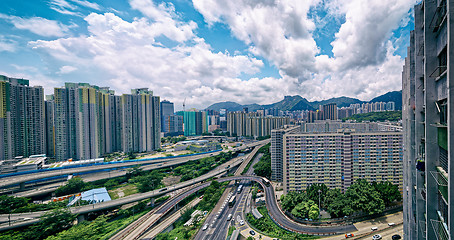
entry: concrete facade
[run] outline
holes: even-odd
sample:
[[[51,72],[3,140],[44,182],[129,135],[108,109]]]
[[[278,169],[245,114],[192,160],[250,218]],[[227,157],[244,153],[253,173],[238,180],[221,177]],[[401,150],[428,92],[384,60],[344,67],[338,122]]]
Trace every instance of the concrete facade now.
[[[42,154],[46,151],[45,142],[45,120],[44,97],[44,91],[42,87],[38,86],[29,87],[29,81],[24,79],[11,78],[1,75],[0,76],[0,160],[10,159],[16,156],[28,156],[36,154]]]
[[[291,133],[283,135],[283,178],[284,192],[295,191],[303,191],[312,184],[317,183],[323,183],[330,188],[337,188],[344,191],[355,181],[360,178],[370,181],[389,181],[402,187],[402,132],[373,132],[357,133],[353,130],[349,129],[341,129],[336,133]]]
[[[271,130],[271,143],[270,147],[271,157],[271,169],[272,171],[271,176],[271,180],[281,182],[283,181],[283,154],[284,150],[283,145],[283,136],[288,133],[295,133],[301,131],[301,126],[299,125],[297,126],[285,126],[280,129]]]
[[[420,4],[415,6],[415,29],[411,34],[410,43],[402,75],[403,125],[405,134],[404,151],[404,239],[452,239],[454,215],[454,204],[451,202],[454,196],[454,191],[452,183],[454,179],[453,148],[452,141],[453,136],[454,112],[452,108],[454,102],[452,88],[454,76],[451,66],[453,51],[452,44],[453,39],[454,9],[454,0],[439,0],[435,1],[424,1]]]

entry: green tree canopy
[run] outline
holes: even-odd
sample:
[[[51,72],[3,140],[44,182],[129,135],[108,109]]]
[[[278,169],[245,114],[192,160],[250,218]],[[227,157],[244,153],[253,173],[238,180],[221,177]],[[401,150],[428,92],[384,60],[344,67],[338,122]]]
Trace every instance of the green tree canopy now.
[[[392,202],[396,201],[400,201],[402,198],[402,196],[399,190],[397,185],[395,185],[388,181],[384,181],[386,182],[372,182],[372,185],[375,189],[379,193],[385,204],[385,206],[389,206]]]
[[[76,177],[69,180],[68,181],[65,185],[59,187],[55,192],[56,196],[62,196],[77,193],[81,192],[84,188],[85,188],[86,184],[81,178],[77,177]]]
[[[311,185],[306,189],[307,197],[318,204],[319,198],[319,189],[320,191],[320,201],[323,207],[325,202],[326,194],[329,190],[328,188],[324,183],[320,184],[316,183]]]
[[[376,191],[374,187],[364,179],[358,179],[355,183],[350,186],[345,193],[345,197],[349,200],[351,206],[354,211],[361,211],[368,214],[374,214],[383,212],[385,207],[384,201],[382,200],[380,195],[378,191]]]

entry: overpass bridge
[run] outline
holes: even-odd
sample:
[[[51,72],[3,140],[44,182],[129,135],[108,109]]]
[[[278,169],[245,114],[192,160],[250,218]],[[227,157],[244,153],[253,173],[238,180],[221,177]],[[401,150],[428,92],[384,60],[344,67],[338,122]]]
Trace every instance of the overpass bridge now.
[[[151,170],[173,166],[207,157],[219,155],[222,152],[226,152],[226,150],[221,151],[211,152],[202,154],[186,156],[177,157],[166,159],[159,159],[141,160],[128,162],[114,163],[84,167],[61,169],[36,173],[34,173],[4,177],[0,179],[0,188],[4,188],[10,186],[19,184],[22,189],[25,185],[25,183],[30,181],[48,178],[65,175],[70,175],[80,173],[107,170],[111,171],[119,168],[132,167],[138,165],[142,165],[153,164],[153,166],[147,167],[147,170]],[[233,152],[241,151],[249,148],[268,143],[270,139],[251,143],[238,147],[232,149]]]

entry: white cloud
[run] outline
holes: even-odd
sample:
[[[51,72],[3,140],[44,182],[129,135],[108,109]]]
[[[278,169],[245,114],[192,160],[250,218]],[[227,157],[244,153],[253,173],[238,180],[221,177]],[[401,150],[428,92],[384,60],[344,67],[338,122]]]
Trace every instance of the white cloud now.
[[[27,30],[38,35],[46,37],[60,37],[64,36],[69,29],[67,26],[57,21],[45,19],[40,17],[24,18],[14,16],[10,16],[0,13],[0,18],[8,21],[12,24],[18,29]]]
[[[318,100],[345,95],[367,100],[387,91],[400,89],[402,59],[395,55],[395,50],[389,41],[392,36],[392,31],[407,24],[409,20],[409,11],[416,2],[415,0],[394,1],[390,0],[331,0],[321,1],[315,0],[302,2],[269,0],[260,2],[244,0],[221,1],[207,0],[193,0],[194,7],[202,14],[206,22],[210,25],[216,22],[227,24],[233,35],[249,46],[251,53],[264,57],[277,67],[281,75],[287,82],[283,82],[289,89],[289,93],[294,92],[313,100]],[[337,22],[342,24],[332,43],[334,56],[319,55],[319,50],[314,40],[313,33],[315,29],[326,34],[325,28],[328,19],[333,19]],[[325,16],[313,15],[315,10],[322,12]],[[398,39],[392,39],[395,44],[399,43]],[[279,94],[279,90],[274,90],[273,94]]]
[[[62,38],[51,41],[37,40],[28,44],[36,50],[48,54],[59,64],[72,63],[78,63],[78,70],[92,76],[101,72],[101,76],[93,84],[104,86],[110,86],[120,92],[129,92],[130,88],[147,87],[153,90],[156,94],[178,103],[186,97],[188,106],[203,107],[210,105],[212,100],[221,101],[226,97],[235,98],[237,93],[224,94],[216,85],[222,79],[233,79],[243,73],[248,74],[256,74],[263,65],[262,61],[243,55],[231,55],[227,53],[213,52],[208,44],[202,39],[197,37],[192,33],[183,37],[178,34],[172,34],[168,31],[162,29],[162,26],[170,23],[152,22],[144,18],[138,18],[131,22],[125,21],[112,13],[99,14],[93,13],[85,18],[88,25],[89,35],[76,37]],[[155,38],[162,35],[168,36],[170,39],[183,42],[174,48],[166,48],[156,43]],[[185,29],[188,25],[174,19],[176,23],[173,27],[173,31],[179,32],[181,28]],[[260,100],[266,98],[262,96],[250,98]],[[66,65],[59,70],[70,70]],[[264,87],[258,84],[250,89]],[[247,81],[250,87],[252,82]]]
[[[17,48],[17,43],[14,41],[6,38],[0,35],[0,52],[15,52]]]
[[[72,4],[65,0],[51,0],[49,3],[51,9],[56,11],[62,14],[77,16],[82,16],[80,13],[75,11],[77,8],[78,7],[73,4]]]
[[[96,10],[101,10],[101,7],[96,3],[91,2],[84,0],[70,0],[73,2],[78,4],[79,5],[89,8]]]
[[[77,69],[76,67],[65,65],[67,66],[62,66],[58,72],[56,73],[61,74],[66,74],[76,71]]]
[[[340,3],[339,11],[345,14],[346,21],[342,25],[338,33],[336,33],[336,40],[332,43],[334,56],[340,69],[347,69],[360,66],[364,66],[380,64],[385,60],[386,54],[386,42],[391,36],[391,31],[398,28],[403,18],[407,17],[408,11],[416,2],[415,0],[393,1],[395,0],[376,0],[372,1],[352,0],[347,0]]]
[[[207,0],[193,0],[194,7],[203,15],[209,25],[215,22],[222,22],[228,24],[234,36],[243,41],[250,46],[250,50],[253,54],[265,57],[280,69],[285,74],[293,77],[302,78],[306,78],[309,71],[315,71],[315,56],[319,51],[314,40],[311,36],[311,32],[315,26],[312,21],[307,18],[307,14],[310,8],[317,1],[299,1],[285,0],[279,1],[269,0],[260,2],[256,1],[242,0],[221,1]]]
[[[403,60],[394,53],[398,39],[391,39],[393,30],[408,23],[408,12],[414,1],[371,0],[366,2],[359,0],[313,0],[309,1],[273,0],[256,1],[244,0],[219,1],[209,0],[193,0],[195,8],[201,13],[208,24],[219,22],[228,25],[233,36],[247,44],[249,52],[245,56],[240,53],[215,52],[208,43],[197,35],[197,24],[193,22],[184,22],[171,3],[157,4],[150,0],[130,0],[130,7],[138,11],[144,16],[127,21],[113,13],[92,13],[85,17],[88,34],[75,37],[60,38],[52,41],[38,40],[28,43],[32,48],[43,55],[54,73],[64,74],[76,70],[72,65],[77,64],[77,70],[88,77],[83,80],[102,86],[110,86],[121,93],[137,87],[147,87],[163,98],[174,101],[179,107],[185,97],[187,107],[203,108],[217,101],[235,101],[243,104],[256,103],[264,104],[278,101],[286,95],[298,94],[311,100],[320,100],[343,95],[368,100],[387,91],[400,89],[402,64]],[[314,29],[324,27],[330,16],[339,21],[345,19],[332,43],[334,56],[321,55],[313,36]],[[263,57],[276,66],[282,78],[267,77],[263,78],[240,79],[244,74],[252,75],[261,71],[265,64],[254,56]],[[81,6],[73,1],[55,0],[63,10],[74,11]],[[309,18],[308,14],[314,7],[325,9],[329,16],[322,19]],[[177,43],[175,47],[166,47],[156,39],[162,35]]]

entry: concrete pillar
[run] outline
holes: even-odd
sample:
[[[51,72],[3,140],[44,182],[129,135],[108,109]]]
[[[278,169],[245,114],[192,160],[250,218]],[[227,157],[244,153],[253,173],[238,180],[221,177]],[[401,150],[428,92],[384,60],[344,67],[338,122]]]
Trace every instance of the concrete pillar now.
[[[24,190],[25,188],[25,182],[21,182],[20,185],[20,190]]]

